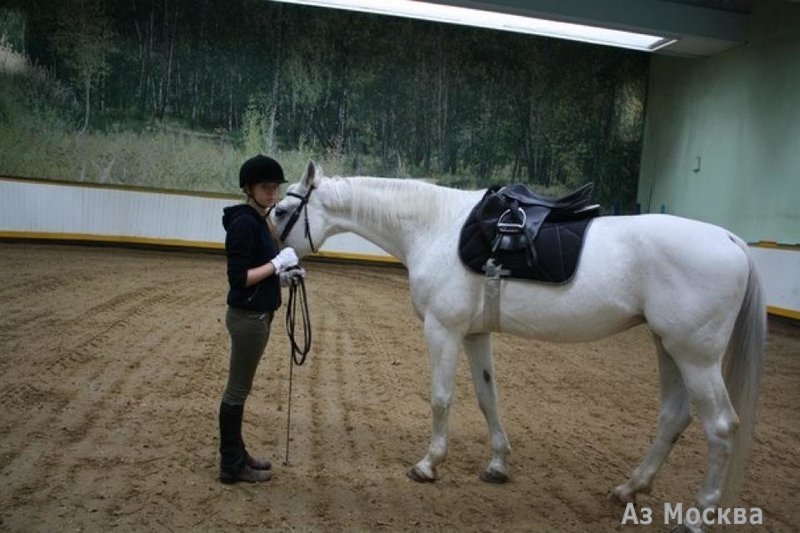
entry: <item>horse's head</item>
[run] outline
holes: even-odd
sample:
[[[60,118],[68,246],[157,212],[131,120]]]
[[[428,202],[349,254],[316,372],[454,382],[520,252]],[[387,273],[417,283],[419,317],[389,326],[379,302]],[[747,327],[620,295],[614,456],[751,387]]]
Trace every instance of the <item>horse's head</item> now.
[[[327,236],[328,222],[326,218],[320,188],[323,183],[323,171],[312,159],[308,165],[300,181],[289,186],[285,198],[276,204],[270,214],[270,218],[278,232],[280,238],[284,245],[294,248],[300,257],[304,256],[317,251]]]

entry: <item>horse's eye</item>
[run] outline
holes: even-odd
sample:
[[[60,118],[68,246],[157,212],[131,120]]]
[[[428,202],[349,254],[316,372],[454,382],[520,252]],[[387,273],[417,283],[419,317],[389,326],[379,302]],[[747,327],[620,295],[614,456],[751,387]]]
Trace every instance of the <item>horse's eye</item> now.
[[[287,210],[283,208],[276,208],[275,210],[275,214],[277,217],[281,217],[285,215],[287,212]]]

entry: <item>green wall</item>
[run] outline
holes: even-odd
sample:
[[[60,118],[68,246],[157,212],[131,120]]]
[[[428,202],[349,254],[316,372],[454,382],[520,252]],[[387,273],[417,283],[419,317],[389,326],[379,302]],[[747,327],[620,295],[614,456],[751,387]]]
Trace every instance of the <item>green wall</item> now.
[[[800,4],[781,0],[754,1],[748,44],[706,59],[687,59],[656,55],[652,56],[638,199],[644,212],[665,212],[707,221],[726,227],[750,242],[765,240],[789,244],[800,244]],[[698,156],[700,168],[695,171]]]

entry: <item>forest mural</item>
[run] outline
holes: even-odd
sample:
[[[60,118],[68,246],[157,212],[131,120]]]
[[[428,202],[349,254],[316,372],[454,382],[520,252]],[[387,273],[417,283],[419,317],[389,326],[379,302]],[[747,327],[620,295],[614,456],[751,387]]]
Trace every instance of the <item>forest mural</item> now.
[[[449,186],[476,188],[493,183],[526,182],[551,195],[594,180],[597,199],[607,206],[615,202],[628,209],[634,201],[639,168],[648,60],[642,53],[552,39],[413,20],[253,0],[13,0],[0,7],[0,174],[211,192],[235,192],[239,163],[254,153],[270,154],[282,162],[291,181],[298,177],[310,157],[320,162],[327,174],[425,178]]]

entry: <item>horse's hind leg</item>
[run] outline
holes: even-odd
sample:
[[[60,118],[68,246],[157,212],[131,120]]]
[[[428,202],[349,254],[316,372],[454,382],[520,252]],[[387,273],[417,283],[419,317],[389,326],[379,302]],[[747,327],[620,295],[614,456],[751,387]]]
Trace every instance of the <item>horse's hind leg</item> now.
[[[510,448],[507,436],[504,430],[498,413],[496,385],[490,333],[467,335],[464,340],[464,346],[469,362],[474,386],[479,405],[486,419],[489,430],[493,454],[487,469],[481,475],[482,480],[493,483],[505,483],[508,479],[507,459],[510,452]]]
[[[454,334],[446,328],[433,316],[426,316],[424,324],[424,331],[431,357],[432,383],[431,399],[432,415],[432,433],[427,455],[408,471],[408,476],[414,481],[435,481],[437,475],[436,470],[437,465],[445,459],[447,451],[448,425],[449,408],[451,404],[458,359],[463,335]]]
[[[638,492],[648,493],[654,478],[667,458],[675,442],[691,421],[689,398],[680,372],[672,357],[668,354],[657,336],[655,340],[657,345],[661,391],[661,407],[657,435],[641,464],[635,469],[628,480],[614,489],[610,495],[611,499],[623,503],[635,501],[635,497]]]
[[[733,450],[734,440],[739,421],[731,403],[723,380],[720,361],[709,364],[678,361],[687,389],[701,421],[708,444],[709,455],[707,468],[704,482],[697,496],[697,507],[702,510],[719,506],[726,485],[731,454]]]

